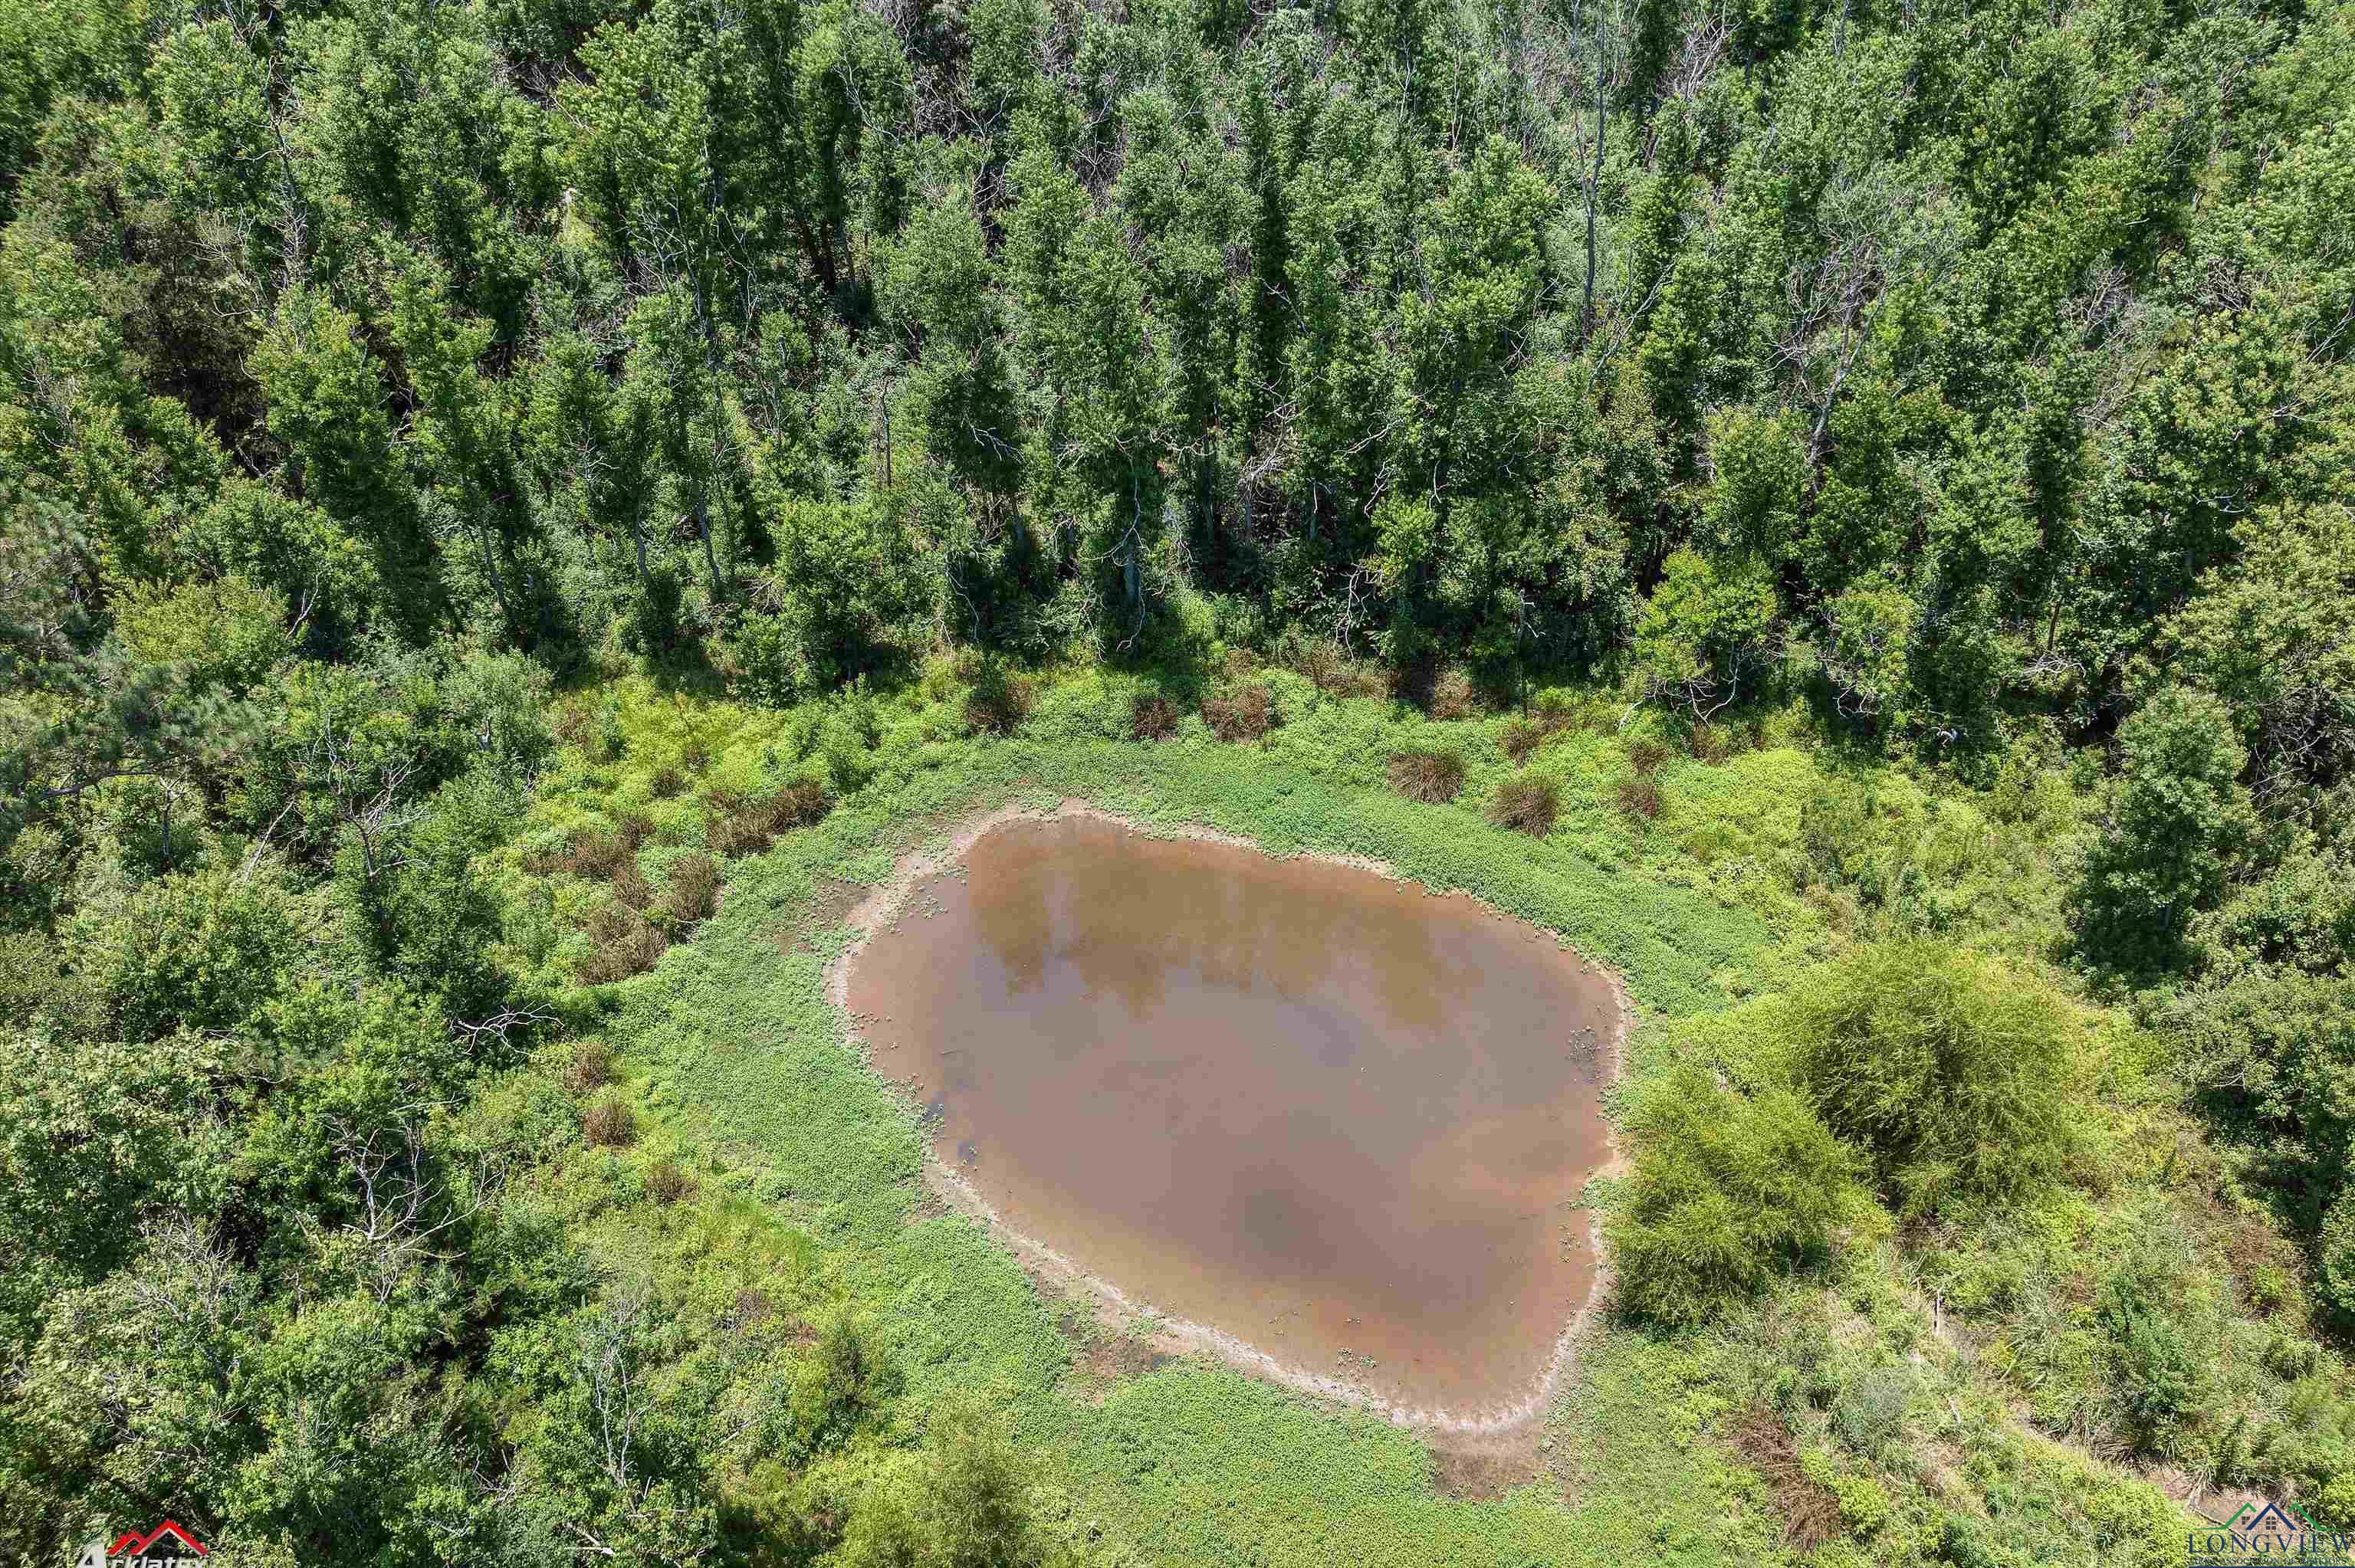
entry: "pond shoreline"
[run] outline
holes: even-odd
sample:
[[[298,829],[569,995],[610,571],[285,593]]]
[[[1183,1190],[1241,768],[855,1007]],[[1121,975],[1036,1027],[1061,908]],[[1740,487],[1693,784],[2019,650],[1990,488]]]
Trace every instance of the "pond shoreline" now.
[[[927,1185],[949,1207],[979,1224],[1024,1265],[1043,1291],[1083,1292],[1094,1302],[1100,1321],[1123,1331],[1142,1331],[1156,1350],[1174,1355],[1210,1357],[1237,1371],[1315,1397],[1378,1415],[1397,1425],[1464,1444],[1506,1443],[1516,1448],[1534,1440],[1555,1395],[1575,1367],[1578,1349],[1608,1297],[1611,1271],[1597,1212],[1588,1208],[1587,1244],[1594,1265],[1586,1298],[1562,1323],[1542,1372],[1508,1401],[1463,1409],[1412,1406],[1350,1381],[1291,1364],[1224,1330],[1162,1312],[1004,1217],[928,1144],[924,1165]],[[1351,868],[1440,895],[1460,895],[1487,916],[1550,936],[1608,987],[1614,1006],[1603,1066],[1604,1089],[1624,1075],[1631,1005],[1622,976],[1558,937],[1460,888],[1438,888],[1370,858],[1309,852],[1276,856],[1254,840],[1205,827],[1146,821],[1069,796],[1050,810],[1007,804],[968,815],[942,837],[899,858],[888,877],[861,898],[846,917],[853,938],[826,968],[823,990],[853,1047],[913,1111],[905,1085],[877,1071],[869,1044],[848,1004],[851,972],[869,940],[894,927],[921,885],[957,866],[986,834],[1012,822],[1090,818],[1151,838],[1213,842],[1278,859],[1302,858]],[[1599,1129],[1608,1158],[1589,1180],[1620,1174],[1625,1157],[1606,1118]]]

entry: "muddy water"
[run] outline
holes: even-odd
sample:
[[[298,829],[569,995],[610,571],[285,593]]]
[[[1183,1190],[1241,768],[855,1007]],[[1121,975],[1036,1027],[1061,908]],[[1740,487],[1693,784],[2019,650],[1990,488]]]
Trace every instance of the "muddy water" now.
[[[957,868],[922,883],[855,961],[847,993],[882,1073],[914,1083],[938,1117],[934,1149],[1012,1225],[1164,1312],[1227,1332],[1296,1371],[1338,1378],[1412,1409],[1476,1413],[1511,1404],[1544,1373],[1561,1327],[1585,1299],[1592,1271],[1585,1213],[1569,1207],[1607,1153],[1597,1107],[1617,1010],[1608,982],[1531,928],[1355,868],[1196,841],[1157,841],[1095,818],[1018,821],[985,833]]]

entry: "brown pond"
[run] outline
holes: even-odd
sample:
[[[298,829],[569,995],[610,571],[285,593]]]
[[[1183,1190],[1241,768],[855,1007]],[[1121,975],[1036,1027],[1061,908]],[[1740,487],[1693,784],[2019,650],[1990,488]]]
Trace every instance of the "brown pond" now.
[[[1458,895],[1440,896],[1355,867],[1195,840],[1159,840],[1083,816],[1014,821],[981,835],[956,868],[922,881],[854,961],[846,995],[882,1074],[913,1083],[937,1118],[933,1150],[1008,1225],[1161,1312],[1246,1342],[1293,1374],[1336,1379],[1404,1410],[1466,1415],[1519,1405],[1550,1367],[1558,1335],[1585,1299],[1593,1268],[1580,1189],[1609,1155],[1597,1104],[1618,1015],[1614,991],[1550,938]]]

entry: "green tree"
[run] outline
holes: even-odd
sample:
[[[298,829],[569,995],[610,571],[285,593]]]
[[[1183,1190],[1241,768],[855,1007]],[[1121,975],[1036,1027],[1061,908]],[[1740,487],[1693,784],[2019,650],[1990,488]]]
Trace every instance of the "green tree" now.
[[[1783,1270],[1827,1262],[1850,1230],[1870,1230],[1871,1205],[1860,1181],[1864,1167],[1794,1091],[1775,1087],[1747,1097],[1716,1084],[1706,1072],[1688,1065],[1656,1082],[1637,1106],[1629,1127],[1636,1157],[1626,1196],[1604,1221],[1621,1300],[1633,1311],[1672,1325],[1695,1322],[1766,1285]]]
[[[1927,940],[1875,945],[1817,972],[1793,992],[1780,1029],[1794,1080],[1829,1128],[1869,1157],[1876,1180],[1907,1214],[1962,1214],[2032,1199],[2069,1177],[2089,1145],[2078,1038],[2083,1028],[2057,995],[1996,962]]]
[[[2124,966],[2175,962],[2192,917],[2220,898],[2236,856],[2247,846],[2255,825],[2241,778],[2247,761],[2228,710],[2212,696],[2169,686],[2139,707],[2119,730],[2120,769],[2101,834],[2086,853],[2074,894],[2080,941],[2098,959]]]

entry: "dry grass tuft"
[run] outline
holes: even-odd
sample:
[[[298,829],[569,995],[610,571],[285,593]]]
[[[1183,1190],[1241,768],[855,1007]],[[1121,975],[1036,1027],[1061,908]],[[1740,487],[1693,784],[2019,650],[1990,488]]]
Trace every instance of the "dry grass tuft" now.
[[[1276,725],[1271,691],[1264,683],[1252,683],[1205,699],[1200,706],[1203,717],[1219,739],[1230,742],[1257,741]]]
[[[640,813],[623,813],[611,831],[593,828],[574,829],[562,851],[527,857],[526,869],[538,875],[566,874],[590,881],[610,877],[621,864],[632,859],[653,832],[652,821]]]
[[[1685,736],[1688,754],[1696,760],[1708,765],[1715,765],[1727,759],[1736,748],[1734,738],[1728,731],[1715,725],[1704,722],[1691,726]]]
[[[604,1086],[611,1079],[613,1060],[610,1047],[602,1040],[588,1039],[578,1042],[562,1075],[563,1086],[573,1096],[583,1097]]]
[[[585,985],[609,984],[651,969],[668,944],[663,933],[635,911],[618,905],[608,905],[591,915],[586,929],[595,946],[593,952],[575,964],[576,977]]]
[[[1584,714],[1573,701],[1557,693],[1548,693],[1539,697],[1527,715],[1508,721],[1500,737],[1504,750],[1517,766],[1522,765],[1554,735],[1584,727]]]
[[[1802,1555],[1839,1533],[1841,1524],[1838,1497],[1832,1490],[1806,1475],[1800,1463],[1796,1439],[1782,1420],[1768,1408],[1754,1405],[1735,1416],[1726,1435],[1735,1453],[1774,1488],[1787,1542]]]
[[[683,792],[686,787],[686,777],[677,766],[666,765],[655,771],[650,781],[650,790],[655,800],[667,800],[675,798]]]
[[[1667,746],[1650,736],[1640,736],[1627,745],[1627,754],[1631,765],[1638,773],[1648,774],[1656,770],[1669,754]]]
[[[668,1205],[692,1197],[698,1189],[698,1183],[672,1160],[666,1158],[655,1161],[645,1173],[644,1183],[646,1195],[658,1204]]]
[[[634,1115],[626,1104],[610,1096],[591,1106],[582,1116],[582,1136],[593,1147],[616,1149],[628,1147],[635,1141],[637,1131]]]
[[[1445,721],[1478,717],[1485,709],[1480,696],[1468,673],[1460,668],[1451,667],[1441,672],[1433,682],[1425,710],[1433,719]]]
[[[696,851],[682,856],[672,864],[663,893],[654,911],[658,918],[679,929],[689,927],[709,916],[716,906],[716,896],[720,879],[719,864],[712,855]]]
[[[1540,838],[1552,831],[1560,811],[1560,787],[1554,779],[1541,776],[1523,774],[1499,785],[1490,813],[1497,823]]]
[[[701,798],[708,813],[706,837],[709,847],[725,855],[764,852],[783,832],[817,821],[833,804],[823,783],[814,778],[794,779],[773,795],[754,798],[721,786],[707,789]]]
[[[1657,778],[1651,772],[1636,771],[1620,780],[1616,789],[1616,800],[1619,808],[1630,817],[1646,821],[1657,819],[1663,808],[1663,798]]]
[[[611,880],[616,900],[632,910],[644,912],[653,900],[653,891],[634,858],[624,862],[614,869]]]
[[[1388,694],[1390,679],[1379,666],[1353,658],[1332,643],[1319,640],[1303,641],[1279,654],[1281,664],[1309,681],[1321,694],[1338,698],[1379,696]]]
[[[1540,747],[1549,734],[1542,725],[1527,719],[1517,718],[1508,722],[1500,735],[1500,743],[1508,758],[1517,766],[1524,764]]]
[[[1424,803],[1444,803],[1455,800],[1463,788],[1465,768],[1460,758],[1452,753],[1429,749],[1411,749],[1399,752],[1390,759],[1387,771],[1392,788],[1409,799]]]
[[[561,746],[581,748],[595,728],[594,715],[583,705],[573,704],[559,705],[554,710],[550,722],[551,732]]]
[[[1133,698],[1131,716],[1133,736],[1139,741],[1157,741],[1168,737],[1174,731],[1182,715],[1180,706],[1167,696],[1156,693],[1139,693]]]

